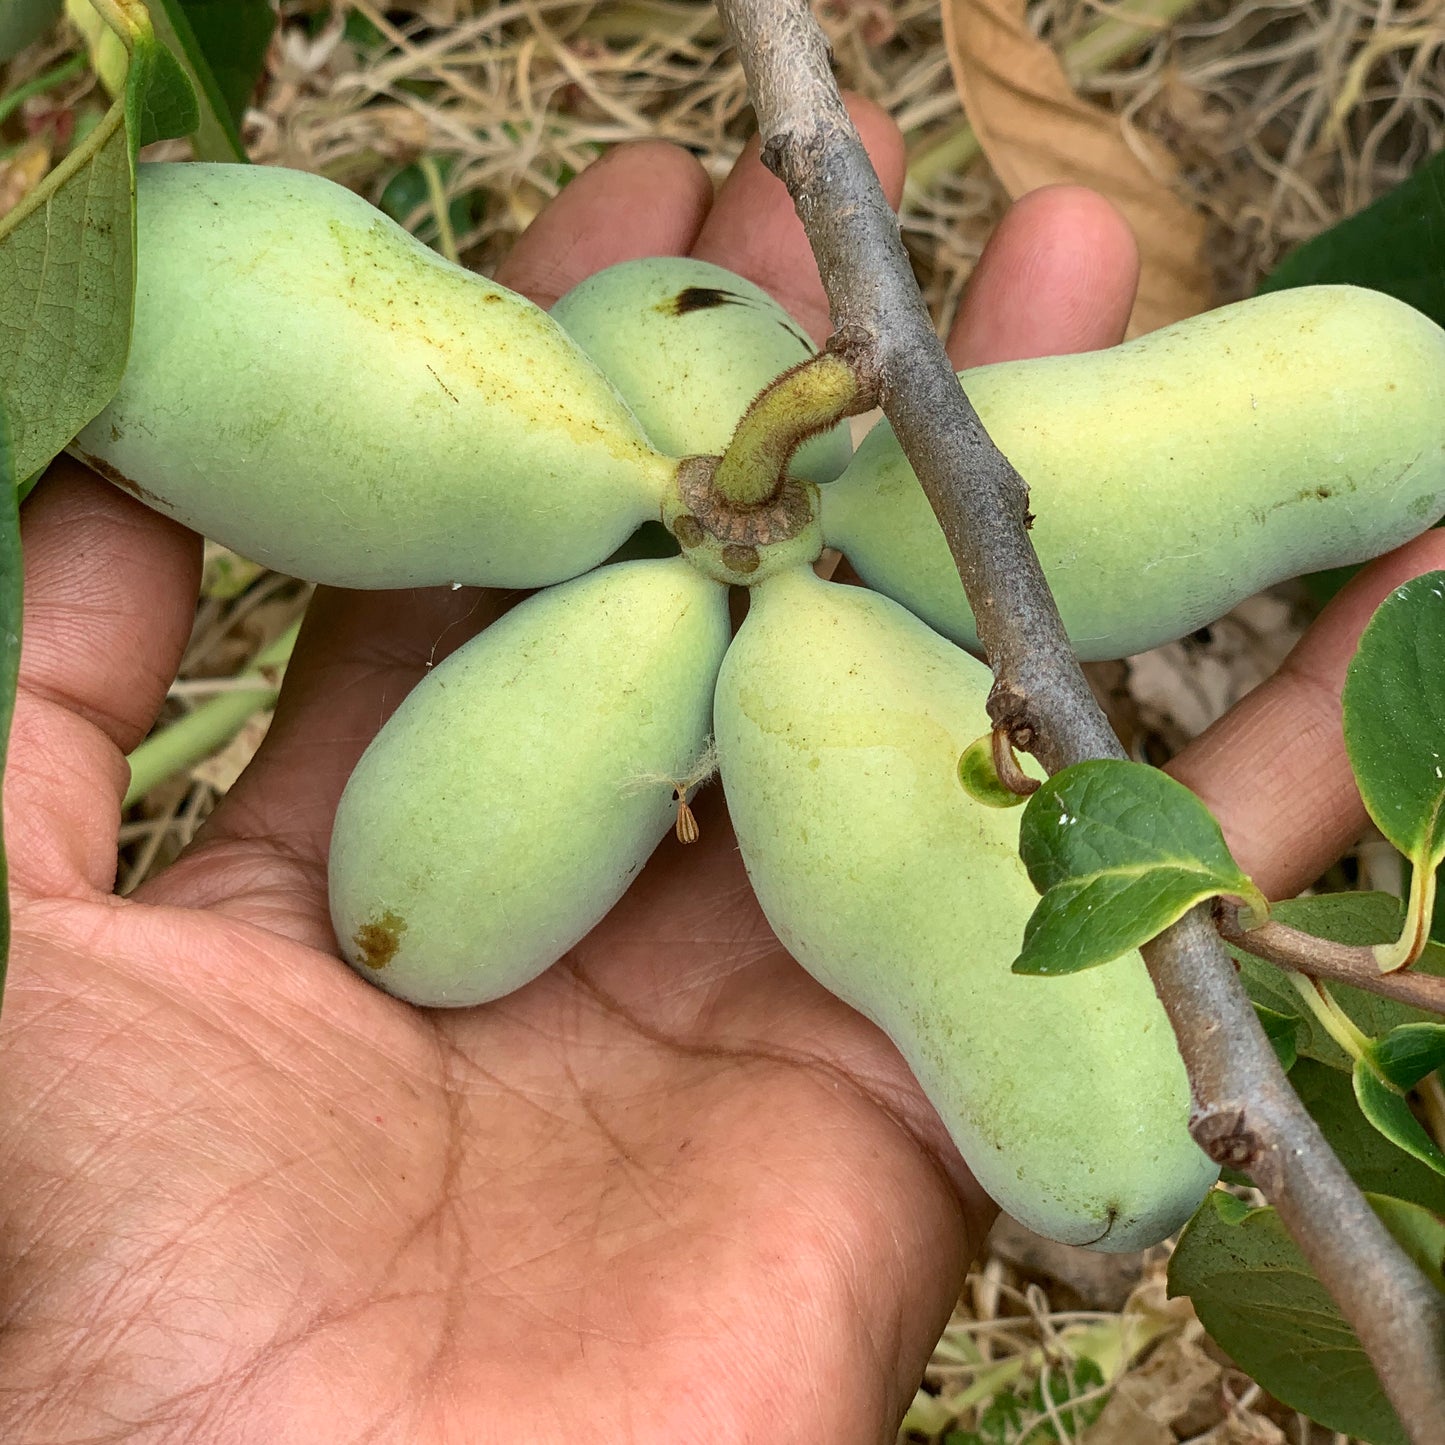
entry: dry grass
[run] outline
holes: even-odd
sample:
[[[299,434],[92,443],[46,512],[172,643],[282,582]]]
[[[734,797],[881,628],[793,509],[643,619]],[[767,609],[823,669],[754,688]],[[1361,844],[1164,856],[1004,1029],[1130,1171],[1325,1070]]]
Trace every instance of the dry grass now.
[[[662,137],[693,150],[716,179],[726,174],[752,127],[741,72],[709,5],[671,0],[422,0],[390,5],[282,0],[283,23],[244,133],[255,160],[322,172],[401,210],[404,223],[477,269],[490,270],[541,207],[603,148],[631,137]],[[1247,294],[1283,252],[1388,190],[1445,143],[1445,0],[1205,0],[1174,25],[1140,24],[1137,49],[1104,68],[1087,60],[1074,70],[1078,89],[1165,143],[1182,162],[1184,191],[1210,217],[1209,254],[1223,298]],[[985,1429],[1011,1391],[1025,1401],[1035,1381],[1064,1380],[1089,1329],[1151,1321],[1156,1333],[1092,1431],[1044,1392],[1039,1408],[1009,1419],[998,1440],[1085,1439],[1117,1445],[1173,1440],[1313,1444],[1334,1439],[1273,1402],[1211,1353],[1186,1307],[1162,1303],[1163,1249],[1128,1262],[1107,1296],[1087,1300],[1077,1253],[1022,1244],[1000,1237],[973,1274],[910,1420],[913,1440],[940,1439],[956,1409],[959,1429]],[[907,136],[912,167],[902,225],[939,324],[946,322],[1006,198],[984,161],[940,167],[939,158],[969,150],[944,51],[935,0],[824,0],[820,7],[843,83],[887,107]],[[1165,757],[1272,667],[1303,624],[1301,606],[1264,600],[1194,640],[1095,674],[1139,756]],[[237,590],[221,578],[203,599],[172,711],[204,695],[205,679],[227,679],[305,605],[303,588],[266,575]],[[124,831],[126,886],[175,856],[254,746],[259,725],[218,760],[151,793]],[[1112,8],[1085,0],[1037,0],[1030,20],[1060,47],[1080,46]],[[65,77],[28,109],[84,114],[97,104],[86,73]],[[74,48],[61,30],[11,66],[6,90],[46,72]],[[0,196],[32,183],[49,154],[44,130],[0,171]]]

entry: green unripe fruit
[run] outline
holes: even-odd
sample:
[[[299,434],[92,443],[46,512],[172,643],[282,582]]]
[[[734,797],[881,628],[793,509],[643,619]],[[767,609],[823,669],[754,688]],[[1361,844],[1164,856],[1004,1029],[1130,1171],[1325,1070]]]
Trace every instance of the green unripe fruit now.
[[[367,979],[413,1003],[468,1006],[507,994],[543,971],[606,915],[678,817],[674,785],[693,782],[709,736],[715,678],[730,636],[726,591],[680,559],[621,563],[530,597],[435,669],[415,688],[368,748],[347,785],[336,818],[329,857],[332,921],[346,957]]]
[[[1137,653],[1197,629],[1264,587],[1301,573],[1358,562],[1385,552],[1424,530],[1445,511],[1445,331],[1411,308],[1381,293],[1349,287],[1313,287],[1268,294],[1184,321],[1108,351],[993,365],[962,373],[961,381],[991,436],[1029,484],[1033,540],[1076,652],[1085,661]],[[885,423],[868,435],[845,474],[822,493],[822,532],[868,582],[965,647],[977,648],[974,620],[941,530],[890,429]]]
[[[371,589],[448,583],[533,587],[571,577],[601,562],[656,510],[674,465],[654,450],[614,388],[550,317],[520,296],[443,260],[355,194],[320,177],[273,167],[191,164],[141,166],[138,179],[138,275],[132,348],[119,393],[73,444],[75,453],[152,505],[259,562],[308,579]]]
[[[721,455],[749,403],[772,379],[816,353],[816,347],[785,310],[758,286],[720,267],[689,258],[661,257],[622,262],[583,281],[554,305],[552,315],[600,367],[630,404],[656,448],[671,456]],[[846,422],[805,443],[794,456],[790,474],[815,482],[830,482],[846,467],[852,448]]]
[[[1190,1090],[1173,1034],[1139,956],[1062,978],[1022,977],[1009,972],[1037,898],[1018,855],[1019,813],[983,807],[968,797],[957,777],[959,756],[988,726],[989,671],[885,597],[822,581],[800,568],[753,589],[749,613],[724,661],[714,706],[719,765],[744,862],[764,912],[784,946],[827,988],[878,1024],[898,1046],[983,1188],[1027,1226],[1056,1240],[1113,1251],[1136,1250],[1164,1238],[1188,1217],[1218,1172],[1188,1134]]]

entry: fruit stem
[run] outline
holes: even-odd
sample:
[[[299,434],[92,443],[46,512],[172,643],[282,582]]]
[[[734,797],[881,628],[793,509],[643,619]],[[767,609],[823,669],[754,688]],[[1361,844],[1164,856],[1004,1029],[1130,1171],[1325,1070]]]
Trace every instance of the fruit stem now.
[[[770,500],[784,479],[789,461],[800,444],[846,417],[869,409],[875,402],[874,390],[841,354],[825,351],[803,362],[776,378],[755,398],[743,416],[712,478],[712,491],[733,507],[753,507]]]

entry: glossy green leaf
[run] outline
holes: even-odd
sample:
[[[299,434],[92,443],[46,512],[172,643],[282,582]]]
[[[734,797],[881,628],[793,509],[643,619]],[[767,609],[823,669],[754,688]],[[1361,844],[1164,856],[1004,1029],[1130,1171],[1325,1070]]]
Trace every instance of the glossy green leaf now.
[[[1345,220],[1288,254],[1259,290],[1268,291],[1312,284],[1355,284],[1386,292],[1408,303],[1445,326],[1445,267],[1441,261],[1445,222],[1445,154],[1444,150],[1427,159],[1413,176],[1354,217]]]
[[[1364,1115],[1383,1135],[1399,1148],[1445,1177],[1445,1156],[1413,1114],[1403,1094],[1391,1088],[1372,1068],[1366,1056],[1356,1061],[1352,1075],[1355,1094]]]
[[[1170,1295],[1188,1294],[1205,1329],[1239,1366],[1277,1398],[1327,1427],[1378,1445],[1405,1445],[1406,1437],[1357,1338],[1307,1264],[1272,1208],[1250,1209],[1218,1190],[1210,1193],[1185,1229],[1170,1261],[1168,1277]],[[1418,1206],[1398,1201],[1382,1207],[1372,1195],[1371,1202],[1408,1252],[1416,1254],[1430,1227]],[[1401,1220],[1409,1221],[1401,1238]]]
[[[1373,1067],[1385,1080],[1399,1088],[1412,1089],[1428,1075],[1445,1065],[1445,1024],[1421,1022],[1401,1025],[1393,1029],[1385,1037],[1373,1041],[1368,1051]]]
[[[1385,1138],[1364,1116],[1354,1093],[1352,1078],[1348,1074],[1309,1059],[1301,1059],[1291,1072],[1289,1080],[1338,1157],[1362,1190],[1408,1201],[1445,1216],[1445,1179]]]
[[[1034,885],[1044,896],[1025,928],[1023,950],[1013,966],[1016,973],[1053,974],[1073,972],[1110,961],[1154,938],[1199,902],[1221,895],[1242,897],[1263,913],[1269,906],[1229,854],[1217,822],[1193,793],[1154,767],[1100,759],[1068,767],[1044,783],[1028,802],[1021,825],[1020,851]]]
[[[152,0],[152,17],[157,35],[175,52],[195,88],[199,103],[198,119],[184,134],[192,134],[197,159],[212,161],[245,161],[247,157],[240,135],[240,122],[263,71],[267,48],[276,25],[276,14],[268,0]]]
[[[5,62],[42,35],[59,16],[62,0],[0,0],[0,63]]]
[[[3,790],[4,765],[16,691],[19,659],[22,605],[22,573],[16,473],[8,423],[0,405],[0,790]],[[3,833],[0,833],[0,998],[3,998],[10,934],[9,899]]]
[[[1266,1006],[1256,1003],[1254,1007],[1258,1018],[1283,1070],[1289,1072],[1294,1066],[1298,1058],[1298,1037],[1300,1021],[1298,1017],[1279,1012]]]
[[[1315,935],[1354,945],[1380,944],[1399,936],[1404,915],[1401,900],[1382,893],[1341,893],[1292,900],[1273,905],[1272,918]],[[1299,1015],[1298,1049],[1301,1057],[1314,1059],[1349,1074],[1354,1062],[1304,1008],[1286,972],[1233,946],[1228,950],[1240,965],[1241,977],[1252,1000],[1280,1013]],[[1359,1030],[1371,1037],[1383,1035],[1402,1024],[1437,1021],[1434,1014],[1333,981],[1329,990]],[[1417,972],[1445,975],[1445,947],[1430,944],[1413,967]]]
[[[1435,869],[1445,855],[1445,690],[1438,685],[1445,665],[1445,572],[1437,571],[1412,579],[1390,593],[1364,629],[1342,693],[1345,744],[1366,809],[1382,833],[1413,865],[1412,888],[1398,950],[1380,950],[1381,967],[1396,967],[1411,955],[1414,939],[1426,937],[1432,912]]]

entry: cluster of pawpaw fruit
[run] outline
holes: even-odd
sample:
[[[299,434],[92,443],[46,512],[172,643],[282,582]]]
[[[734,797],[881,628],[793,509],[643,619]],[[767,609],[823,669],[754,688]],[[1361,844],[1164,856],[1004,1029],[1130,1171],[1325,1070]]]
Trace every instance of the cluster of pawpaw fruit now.
[[[140,167],[138,281],[131,355],[118,395],[72,444],[76,454],[159,509],[278,571],[347,587],[470,585],[540,589],[429,674],[382,729],[354,771],[336,817],[329,868],[333,922],[344,955],[370,981],[419,1005],[476,1005],[523,986],[605,917],[677,818],[679,803],[716,759],[744,861],[769,923],[804,968],[889,1032],[982,1184],[1008,1211],[1052,1238],[1126,1251],[1163,1238],[1188,1216],[1216,1172],[1188,1135],[1188,1080],[1140,959],[1058,979],[1018,978],[1009,969],[1036,897],[1017,856],[1018,816],[975,804],[957,779],[960,753],[987,728],[988,669],[969,654],[973,620],[941,532],[886,423],[852,455],[843,426],[800,448],[791,467],[788,540],[743,545],[709,530],[686,458],[719,455],[752,397],[814,348],[765,292],[716,267],[671,257],[624,264],[592,277],[547,312],[443,260],[341,186],[281,169],[191,164]],[[1302,288],[1226,307],[1106,352],[976,368],[963,381],[989,431],[1030,484],[1034,540],[1081,658],[1120,657],[1197,629],[1257,589],[1301,572],[1363,560],[1405,541],[1445,513],[1445,331],[1397,300],[1352,288]],[[665,524],[674,554],[608,562],[641,527]],[[869,588],[823,582],[811,567],[825,545],[843,551]],[[727,605],[731,584],[750,587],[748,616],[734,637]]]

